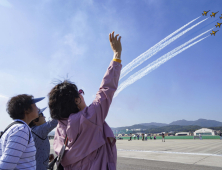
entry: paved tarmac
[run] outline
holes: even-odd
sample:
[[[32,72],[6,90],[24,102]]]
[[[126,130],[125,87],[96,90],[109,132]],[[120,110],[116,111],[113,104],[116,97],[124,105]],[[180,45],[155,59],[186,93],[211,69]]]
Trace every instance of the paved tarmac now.
[[[185,164],[168,162],[160,161],[156,161],[140,159],[136,159],[128,158],[118,157],[117,164],[117,170],[221,170],[222,168],[198,165]]]
[[[214,169],[222,169],[222,140],[190,140],[166,140],[166,142],[162,142],[161,140],[150,140],[146,141],[136,140],[129,141],[125,140],[117,140],[117,151],[118,160],[117,164],[118,170],[150,169],[157,170],[170,170],[179,169],[183,170],[187,169],[192,170],[192,168],[196,170],[203,169],[203,170]],[[50,140],[51,146],[51,151],[53,154],[52,144],[54,140]]]

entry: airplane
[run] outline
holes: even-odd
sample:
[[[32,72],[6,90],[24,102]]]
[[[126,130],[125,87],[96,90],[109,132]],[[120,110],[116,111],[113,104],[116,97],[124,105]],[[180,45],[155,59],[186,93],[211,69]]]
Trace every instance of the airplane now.
[[[202,15],[205,16],[203,15],[207,16],[207,13],[211,10],[207,11],[203,11]]]
[[[222,19],[222,13],[220,18],[219,16],[220,19]]]
[[[215,15],[220,11],[216,12],[215,14],[213,11],[211,16],[210,14],[211,18],[213,15],[215,18]]]
[[[222,23],[218,23],[217,21],[217,25],[215,25],[217,29],[217,26],[219,26],[219,29]]]
[[[210,33],[212,37],[213,33],[214,35],[215,37],[215,33],[219,31],[220,30],[214,31],[212,29],[212,33]]]

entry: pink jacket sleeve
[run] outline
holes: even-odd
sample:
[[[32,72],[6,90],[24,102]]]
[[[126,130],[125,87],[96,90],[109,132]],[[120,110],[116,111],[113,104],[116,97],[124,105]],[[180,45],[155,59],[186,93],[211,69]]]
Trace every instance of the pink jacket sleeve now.
[[[96,95],[96,97],[90,106],[85,110],[83,114],[88,120],[97,125],[101,125],[102,126],[108,113],[111,102],[115,92],[118,86],[119,76],[120,78],[120,73],[122,66],[120,63],[113,61],[112,60],[105,74],[101,84],[99,90]]]

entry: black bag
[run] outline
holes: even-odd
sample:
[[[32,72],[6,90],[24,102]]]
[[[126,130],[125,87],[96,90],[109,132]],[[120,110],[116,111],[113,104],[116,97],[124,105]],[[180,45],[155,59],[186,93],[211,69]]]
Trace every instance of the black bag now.
[[[64,141],[64,144],[60,151],[59,156],[58,156],[48,165],[48,169],[50,170],[54,170],[53,169],[56,163],[57,168],[55,169],[57,170],[64,170],[64,167],[60,164],[62,163],[60,163],[64,154],[65,149],[67,145],[68,139],[67,134]]]
[[[53,170],[55,164],[57,160],[57,156],[52,162],[49,163],[51,164],[49,164],[47,169],[52,170]]]
[[[55,165],[58,158],[58,156],[48,165],[48,169],[51,170],[53,170]],[[63,166],[62,166],[60,163],[58,167],[57,165],[57,170],[64,170]]]

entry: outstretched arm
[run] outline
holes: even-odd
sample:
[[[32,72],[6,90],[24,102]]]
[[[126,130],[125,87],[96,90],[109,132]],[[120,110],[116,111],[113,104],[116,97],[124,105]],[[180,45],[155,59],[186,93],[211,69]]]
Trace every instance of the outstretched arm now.
[[[118,86],[118,84],[120,73],[122,67],[121,62],[121,54],[122,48],[121,43],[120,41],[121,37],[118,38],[119,34],[118,33],[115,37],[114,35],[114,31],[112,34],[109,34],[109,39],[111,47],[114,53],[113,60],[110,64],[105,74],[101,84],[99,90],[96,95],[96,97],[92,104],[87,108],[89,109],[85,111],[84,116],[90,121],[95,124],[99,125],[103,125],[103,124],[108,113],[111,102],[115,92]]]
[[[36,134],[42,138],[46,138],[49,133],[57,126],[58,122],[57,120],[51,120],[41,125],[37,126],[36,126],[31,130],[35,133],[34,135]]]

